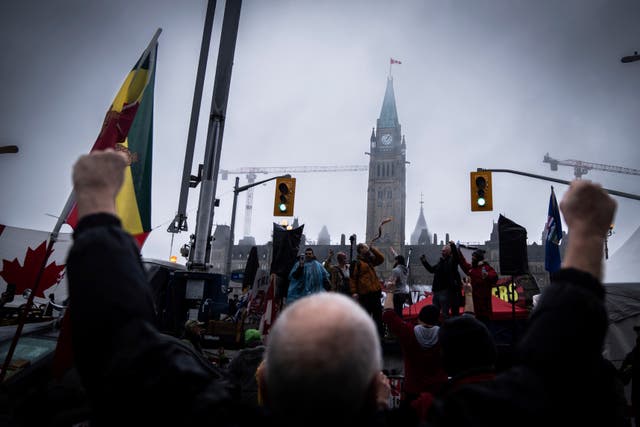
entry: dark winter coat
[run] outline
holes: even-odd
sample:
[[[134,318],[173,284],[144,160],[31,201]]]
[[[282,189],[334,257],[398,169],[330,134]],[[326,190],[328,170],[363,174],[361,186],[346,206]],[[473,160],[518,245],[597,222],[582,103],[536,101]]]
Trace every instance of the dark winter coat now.
[[[435,401],[429,412],[430,426],[478,426],[495,427],[519,425],[524,427],[586,425],[617,426],[627,425],[617,391],[616,379],[601,355],[608,326],[608,319],[604,304],[604,290],[599,281],[589,274],[573,269],[563,269],[552,275],[552,284],[546,288],[530,320],[530,324],[518,347],[518,363],[512,368],[498,375],[494,381],[479,385],[462,386],[443,399]]]

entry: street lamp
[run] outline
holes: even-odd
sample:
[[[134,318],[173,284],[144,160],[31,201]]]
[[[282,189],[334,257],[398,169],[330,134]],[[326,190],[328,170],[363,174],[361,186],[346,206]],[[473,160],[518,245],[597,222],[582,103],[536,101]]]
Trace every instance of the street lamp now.
[[[234,239],[235,217],[236,215],[237,199],[239,193],[253,187],[264,183],[270,181],[275,180],[279,178],[289,178],[292,176],[290,174],[283,175],[274,177],[264,180],[243,186],[239,187],[239,177],[236,177],[235,181],[234,190],[234,198],[233,202],[231,222],[230,227],[230,233],[227,251],[227,255],[225,273],[229,277],[231,273],[231,264],[232,250]]]
[[[4,154],[17,153],[19,150],[17,146],[15,145],[10,145],[6,146],[0,146],[0,154]]]
[[[626,56],[622,57],[621,60],[622,63],[629,63],[633,62],[638,61],[640,60],[640,56],[636,50],[634,53],[634,55]]]

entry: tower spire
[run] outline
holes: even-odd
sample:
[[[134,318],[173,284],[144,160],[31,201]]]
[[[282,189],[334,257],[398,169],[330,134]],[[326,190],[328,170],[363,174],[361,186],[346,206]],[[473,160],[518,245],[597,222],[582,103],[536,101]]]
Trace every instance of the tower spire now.
[[[410,242],[412,245],[423,244],[429,244],[431,241],[431,236],[428,230],[427,224],[424,215],[423,207],[424,203],[423,197],[423,193],[421,191],[420,206],[420,210],[417,222],[413,232],[412,233],[410,238]]]
[[[399,127],[398,117],[393,86],[393,78],[389,77],[387,80],[387,84],[383,103],[377,125],[378,131],[382,128],[395,128]]]

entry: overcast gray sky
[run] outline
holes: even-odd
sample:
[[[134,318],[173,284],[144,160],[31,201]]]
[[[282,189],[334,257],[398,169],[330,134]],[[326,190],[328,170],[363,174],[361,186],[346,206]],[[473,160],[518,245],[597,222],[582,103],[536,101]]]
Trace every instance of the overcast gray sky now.
[[[392,69],[398,114],[407,143],[407,240],[416,224],[422,192],[427,226],[441,238],[448,232],[454,240],[484,242],[501,213],[528,229],[529,242],[539,241],[546,218],[551,183],[508,174],[494,174],[493,213],[471,213],[469,205],[469,172],[478,168],[506,168],[571,180],[574,169],[562,166],[554,173],[542,159],[546,152],[558,159],[573,159],[640,169],[640,63],[622,64],[620,58],[640,49],[640,3],[634,0],[321,1],[244,1],[240,20],[220,168],[323,165],[366,165],[370,134],[380,113],[391,56],[403,62]],[[124,78],[158,27],[164,29],[160,37],[156,83],[152,223],[155,228],[143,249],[143,256],[168,259],[171,235],[165,231],[176,212],[206,1],[132,0],[91,1],[81,0],[4,0],[0,6],[0,83],[3,101],[0,105],[0,145],[17,144],[21,152],[0,155],[0,224],[50,231],[62,207],[71,188],[70,168],[78,156],[89,151],[96,138],[106,112]],[[341,233],[365,236],[367,172],[329,172],[297,175],[296,215],[312,240],[326,224],[333,242],[338,242]],[[260,244],[270,239],[274,184],[255,188],[252,233]],[[194,164],[202,162],[223,3],[218,4]],[[612,254],[640,225],[640,202],[616,197],[619,204],[614,236],[609,241]],[[640,176],[594,171],[585,176],[609,188],[640,194]],[[221,207],[215,211],[214,223],[230,224],[233,177],[217,183]],[[199,188],[189,193],[189,228],[194,231]],[[236,236],[243,235],[244,194],[239,197]],[[173,254],[188,240],[188,232],[175,235]],[[565,185],[555,184],[559,200],[567,189]]]

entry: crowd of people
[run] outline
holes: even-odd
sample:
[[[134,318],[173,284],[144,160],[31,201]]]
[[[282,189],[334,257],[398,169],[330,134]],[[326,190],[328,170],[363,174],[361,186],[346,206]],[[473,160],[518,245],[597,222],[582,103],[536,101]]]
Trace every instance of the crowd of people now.
[[[232,375],[206,361],[192,343],[160,333],[154,325],[154,309],[137,245],[123,229],[115,213],[115,197],[122,183],[126,159],[119,153],[107,151],[80,157],[72,171],[79,218],[67,263],[75,363],[92,405],[91,425],[202,425],[241,426],[271,421],[279,425],[450,426],[629,425],[624,398],[620,394],[615,370],[611,370],[601,353],[608,324],[601,281],[604,243],[617,205],[600,186],[585,180],[573,181],[560,204],[570,235],[562,269],[552,275],[552,284],[544,291],[517,346],[517,358],[509,369],[496,373],[496,346],[485,323],[491,305],[486,293],[497,276],[480,251],[473,253],[470,265],[453,242],[444,246],[440,260],[434,266],[421,256],[422,265],[433,273],[433,304],[421,308],[416,325],[404,320],[400,309],[406,297],[406,277],[403,257],[396,257],[392,284],[396,292],[381,305],[382,285],[375,268],[385,260],[381,251],[363,242],[357,245],[357,257],[348,268],[345,257],[338,253],[338,265],[318,262],[310,249],[291,269],[290,298],[264,341],[260,339],[249,345],[248,362],[235,361],[244,368]],[[399,409],[389,407],[390,381],[383,373],[382,337],[385,324],[396,336],[403,350],[405,383]],[[469,278],[461,278],[457,270],[458,264]]]

